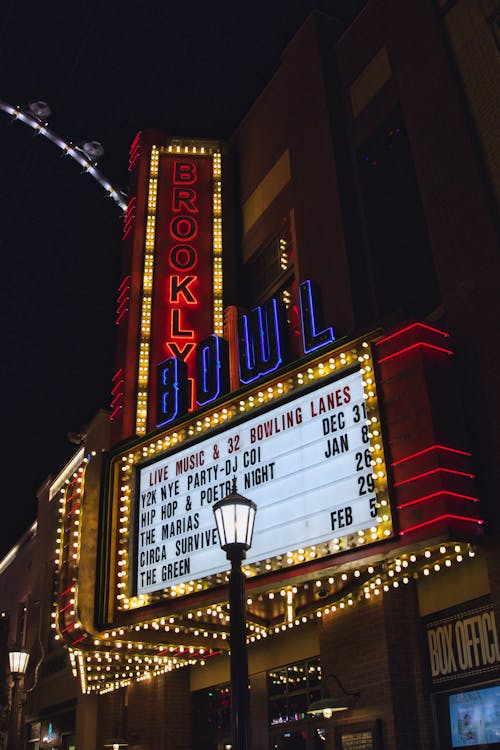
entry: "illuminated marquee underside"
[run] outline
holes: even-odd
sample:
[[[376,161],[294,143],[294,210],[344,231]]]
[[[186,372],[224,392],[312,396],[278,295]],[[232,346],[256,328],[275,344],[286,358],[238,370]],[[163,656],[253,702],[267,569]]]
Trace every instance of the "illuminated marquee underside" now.
[[[82,551],[79,541],[80,518],[80,499],[83,495],[85,470],[93,454],[82,458],[81,466],[72,468],[73,473],[59,493],[61,524],[55,563],[60,586],[54,603],[53,624],[55,638],[64,642],[68,649],[72,670],[84,693],[103,693],[195,663],[201,665],[229,648],[229,611],[224,587],[217,587],[198,596],[186,597],[186,607],[179,607],[180,599],[163,600],[160,615],[149,609],[140,613],[139,621],[117,622],[105,630],[89,632],[80,620],[78,565]],[[247,581],[247,640],[250,645],[293,628],[303,626],[318,618],[330,619],[365,601],[378,598],[388,591],[407,584],[419,577],[439,574],[474,557],[474,550],[469,544],[453,542],[413,545],[409,548],[395,548],[390,540],[387,546],[376,546],[368,556],[360,549],[353,558],[350,552],[335,557],[335,570],[319,560],[308,575],[286,583],[272,579],[263,585],[259,575]],[[68,533],[76,540],[69,547],[69,555],[61,554]],[[118,580],[126,575],[122,558]]]
[[[390,512],[386,494],[385,466],[369,342],[358,341],[339,346],[265,383],[195,415],[183,423],[131,444],[112,456],[107,466],[109,479],[103,493],[99,598],[94,621],[80,606],[87,582],[80,580],[82,558],[87,569],[93,553],[81,541],[81,523],[89,530],[85,518],[95,502],[92,490],[86,498],[85,472],[95,453],[84,456],[80,467],[72,464],[65,486],[58,490],[61,520],[55,558],[56,575],[59,582],[53,614],[54,636],[67,645],[74,675],[79,678],[83,692],[105,692],[194,663],[201,664],[229,648],[229,621],[226,570],[183,581],[137,595],[137,572],[134,568],[137,511],[138,481],[153,469],[159,482],[164,461],[189,456],[224,436],[233,438],[243,430],[262,432],[261,448],[274,438],[264,436],[264,426],[270,419],[299,406],[320,424],[320,440],[328,465],[344,461],[346,451],[333,452],[331,417],[346,412],[351,402],[336,405],[329,413],[319,414],[324,389],[340,389],[339,400],[350,378],[362,378],[363,399],[367,409],[368,444],[377,515],[369,529],[349,529],[324,541],[289,549],[262,560],[247,561],[247,642],[251,644],[321,618],[337,618],[350,608],[421,578],[441,573],[474,557],[474,549],[464,539],[464,526],[451,529],[445,523],[450,516],[438,516],[422,525],[430,536],[411,528],[392,537]],[[446,451],[452,455],[469,455],[455,448],[425,443],[418,452],[402,456],[392,464],[397,471],[420,456]],[[441,468],[421,474],[408,469],[393,486],[395,507],[401,506],[400,488],[415,484]],[[355,448],[354,459],[365,482],[370,469],[361,470],[365,454]],[[253,497],[259,488],[272,487],[269,481],[240,490]],[[335,508],[335,525],[347,521],[350,515]],[[245,469],[254,483],[253,466],[244,468],[239,480],[245,482]],[[455,515],[462,522],[482,524],[482,520]],[[328,417],[330,433],[323,434],[323,419]],[[189,467],[191,475],[204,467]],[[233,453],[243,456],[241,444]],[[299,425],[287,426],[288,434]],[[312,417],[311,402],[318,414]],[[401,356],[399,350],[389,356]],[[259,440],[250,449],[259,447]]]
[[[191,664],[205,665],[208,660],[228,651],[230,619],[227,601],[224,597],[215,599],[208,605],[193,601],[187,609],[162,616],[144,613],[139,624],[118,625],[94,636],[86,633],[77,647],[69,645],[69,654],[74,676],[80,679],[82,693],[108,692],[138,681],[150,679]],[[376,561],[369,558],[362,564],[338,568],[334,575],[328,570],[309,581],[283,586],[276,583],[259,594],[252,581],[247,583],[247,641],[250,645],[319,619],[329,620],[364,602],[375,600],[388,591],[403,587],[418,578],[440,574],[459,564],[465,564],[476,555],[470,544],[448,542],[392,552]]]

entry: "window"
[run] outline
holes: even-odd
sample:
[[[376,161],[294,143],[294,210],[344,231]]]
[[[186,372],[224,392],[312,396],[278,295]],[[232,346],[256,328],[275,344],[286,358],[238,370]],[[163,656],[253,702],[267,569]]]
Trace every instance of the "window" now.
[[[25,602],[19,604],[18,613],[16,643],[21,646],[26,646],[27,625],[28,615],[27,606]]]
[[[268,672],[268,684],[269,718],[271,725],[301,721],[307,718],[307,710],[309,703],[321,699],[321,668],[319,664],[319,659],[315,659],[291,664],[279,669]]]
[[[500,52],[500,8],[496,8],[491,16],[489,20],[490,27],[497,47],[498,52]]]
[[[230,742],[231,726],[231,694],[229,684],[200,690],[193,693],[193,746],[198,750],[216,750],[226,742]]]
[[[262,304],[271,298],[275,298],[285,304],[289,335],[290,355],[294,360],[302,355],[299,316],[299,306],[297,284],[294,271],[295,263],[295,254],[293,236],[290,218],[283,222],[281,231],[257,250],[244,265],[244,274],[246,289],[246,303],[249,308]]]
[[[439,747],[445,750],[450,750],[467,746],[487,750],[492,750],[500,748],[500,685],[496,683],[469,684],[451,691],[434,694],[433,699],[435,708],[439,738]]]
[[[295,261],[290,219],[286,219],[279,232],[267,241],[256,251],[252,255],[244,265],[244,277],[246,281],[246,298],[248,306],[254,306],[260,304],[273,296],[277,296],[280,287],[292,276]]]
[[[368,139],[358,151],[357,158],[367,230],[375,282],[378,311],[380,315],[388,315],[395,312],[401,313],[405,316],[421,315],[431,312],[439,303],[439,293],[428,235],[409,143],[400,112],[395,112],[385,124]]]

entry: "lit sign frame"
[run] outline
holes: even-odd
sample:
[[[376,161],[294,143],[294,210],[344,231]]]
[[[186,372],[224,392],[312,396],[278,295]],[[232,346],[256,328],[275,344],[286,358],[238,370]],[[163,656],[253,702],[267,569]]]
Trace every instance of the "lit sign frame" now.
[[[136,568],[134,590],[138,594],[154,593],[167,585],[175,585],[223,572],[227,566],[221,553],[212,509],[214,503],[231,493],[234,478],[240,492],[251,497],[258,509],[252,547],[247,554],[247,564],[260,566],[268,559],[286,555],[288,550],[328,545],[332,553],[338,534],[359,534],[363,539],[378,513],[376,508],[377,496],[371,461],[361,365],[343,374],[336,374],[274,404],[268,404],[250,418],[241,418],[184,447],[168,451],[164,456],[136,467],[134,562]]]
[[[170,451],[177,452],[185,447],[198,444],[207,434],[212,436],[228,427],[242,424],[267,406],[281,405],[329,382],[352,372],[358,366],[363,376],[364,398],[369,422],[368,447],[372,457],[373,480],[375,484],[377,517],[372,525],[353,534],[333,534],[328,543],[287,550],[285,554],[245,565],[246,574],[251,576],[289,569],[291,579],[304,564],[325,558],[331,559],[337,554],[385,540],[393,536],[393,530],[373,363],[369,341],[357,340],[325,351],[313,359],[304,362],[251,390],[239,393],[209,409],[200,411],[167,430],[150,435],[148,439],[131,445],[113,456],[109,466],[109,489],[108,530],[112,537],[109,559],[117,562],[118,573],[108,570],[108,613],[113,617],[112,613],[132,611],[165,599],[171,599],[206,590],[225,582],[224,556],[221,551],[221,571],[204,577],[167,585],[154,593],[148,591],[138,594],[134,591],[134,522],[136,510],[135,500],[137,489],[138,471]]]
[[[159,147],[152,145],[150,157],[141,300],[139,354],[137,369],[137,390],[135,430],[138,435],[144,435],[156,426],[156,397],[155,370],[162,360],[174,354],[187,364],[190,380],[195,381],[194,345],[213,332],[222,337],[223,325],[221,154],[217,149],[195,145]]]

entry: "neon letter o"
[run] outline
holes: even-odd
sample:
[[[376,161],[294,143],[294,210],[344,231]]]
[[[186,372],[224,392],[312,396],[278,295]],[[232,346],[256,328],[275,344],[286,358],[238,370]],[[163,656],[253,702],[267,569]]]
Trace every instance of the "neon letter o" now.
[[[198,258],[196,250],[192,247],[188,245],[177,245],[172,247],[169,254],[169,263],[175,268],[182,271],[190,270],[196,265]]]
[[[197,223],[193,217],[189,216],[175,216],[170,223],[170,232],[172,237],[179,240],[185,240],[194,238],[197,235],[198,229]]]

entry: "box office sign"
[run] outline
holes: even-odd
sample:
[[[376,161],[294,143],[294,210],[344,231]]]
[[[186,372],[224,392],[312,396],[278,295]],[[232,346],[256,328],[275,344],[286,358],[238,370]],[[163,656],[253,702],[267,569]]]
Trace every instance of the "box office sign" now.
[[[495,614],[489,599],[479,599],[471,608],[449,611],[445,614],[441,612],[439,618],[434,617],[426,622],[427,642],[431,677],[433,685],[442,685],[491,674],[500,670],[500,652]]]

